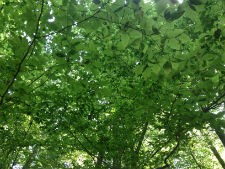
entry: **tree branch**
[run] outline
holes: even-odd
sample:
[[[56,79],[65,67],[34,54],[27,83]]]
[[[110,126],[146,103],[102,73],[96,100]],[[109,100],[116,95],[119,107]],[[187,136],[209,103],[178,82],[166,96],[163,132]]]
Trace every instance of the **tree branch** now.
[[[43,13],[44,7],[44,0],[42,0],[41,4],[41,8],[39,16],[37,20],[37,23],[33,39],[27,49],[24,55],[18,65],[16,71],[13,76],[12,78],[8,84],[5,90],[1,96],[0,99],[0,105],[2,105],[4,100],[4,98],[15,81],[17,76],[18,76],[19,73],[26,58],[28,57],[33,46],[35,46],[35,42],[37,38],[37,36],[39,32],[40,21]]]
[[[180,144],[180,140],[178,140],[176,145],[172,150],[166,157],[164,160],[164,164],[166,165],[163,166],[156,169],[165,169],[170,167],[169,162],[168,164],[168,159],[175,153],[178,148]]]
[[[77,22],[66,26],[56,31],[50,33],[43,36],[36,37],[38,38],[42,38],[50,36],[64,31],[67,29],[73,27],[71,26],[75,26],[84,22],[92,18],[94,18],[94,16],[98,14],[108,3],[107,1],[106,3],[105,3],[93,14],[92,15],[85,18]]]
[[[220,103],[223,103],[223,100],[222,102],[218,102],[225,97],[225,91],[223,94],[216,99],[211,102],[207,107],[202,107],[202,111],[206,113],[207,112],[208,112],[212,109],[217,107]]]

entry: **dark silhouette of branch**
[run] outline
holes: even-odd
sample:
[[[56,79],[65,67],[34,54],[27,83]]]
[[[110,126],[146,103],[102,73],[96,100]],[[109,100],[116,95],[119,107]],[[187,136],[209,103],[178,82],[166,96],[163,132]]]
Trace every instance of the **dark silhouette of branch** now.
[[[214,128],[217,135],[221,141],[224,147],[225,147],[225,135],[223,129],[218,128],[220,129]]]
[[[148,126],[148,122],[145,122],[145,123],[142,130],[141,136],[140,136],[137,148],[135,149],[135,153],[138,154],[141,148],[143,140],[144,140],[145,135],[147,131]]]
[[[154,149],[150,156],[150,158],[152,158],[164,147],[162,146],[158,147],[155,151]],[[172,140],[170,139],[166,141],[164,145],[165,146]],[[157,146],[156,145],[156,147],[157,147]]]
[[[166,165],[163,166],[156,169],[165,169],[170,167],[169,162],[168,164],[168,159],[175,153],[178,148],[180,144],[180,140],[178,140],[176,145],[172,150],[166,157],[164,160],[164,164]]]
[[[35,82],[41,78],[47,71],[44,72],[30,82],[27,86],[29,87],[30,86]]]
[[[207,106],[205,107],[201,107],[202,111],[202,112],[207,113],[209,113],[209,111],[215,108],[223,103],[224,103],[224,101],[220,101],[224,98],[225,98],[225,91],[224,93],[214,100]],[[222,128],[220,127],[216,127],[211,123],[210,125],[215,131],[217,135],[221,141],[224,147],[225,147],[225,134]]]
[[[223,101],[221,102],[219,101],[225,97],[225,91],[223,94],[218,97],[218,98],[214,100],[206,107],[202,107],[202,111],[206,113],[207,111],[208,113],[211,109],[215,108],[222,103],[223,103]]]
[[[39,32],[40,21],[43,13],[44,7],[44,0],[42,0],[41,4],[41,8],[39,16],[37,20],[37,23],[33,39],[27,49],[24,55],[18,65],[16,71],[13,76],[9,83],[8,84],[5,90],[1,96],[0,101],[0,105],[2,105],[4,100],[4,98],[15,81],[19,73],[26,58],[29,56],[30,52],[35,45],[35,42],[37,38],[37,36]]]

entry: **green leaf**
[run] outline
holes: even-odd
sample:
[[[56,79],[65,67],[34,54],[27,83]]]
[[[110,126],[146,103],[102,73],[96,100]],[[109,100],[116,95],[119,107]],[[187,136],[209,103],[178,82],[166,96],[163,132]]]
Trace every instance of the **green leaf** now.
[[[186,34],[184,33],[179,36],[179,41],[184,44],[186,44],[190,42],[191,40],[189,36]]]
[[[56,0],[55,3],[60,6],[63,4],[63,0]]]
[[[151,67],[147,67],[144,71],[142,75],[144,79],[149,79],[147,78],[151,77],[152,73],[152,71]]]
[[[172,38],[167,41],[167,45],[172,49],[179,50],[180,49],[180,45],[178,40],[174,38]]]
[[[219,81],[219,74],[217,74],[217,75],[211,78],[212,82],[217,84]]]
[[[142,38],[142,33],[139,31],[132,29],[131,28],[128,32],[128,34],[131,40],[132,38],[133,42],[135,40]]]
[[[222,60],[224,64],[225,62],[225,53],[222,54]]]
[[[118,42],[117,47],[119,50],[123,50],[126,49],[127,45],[128,46],[130,38],[128,35],[129,34],[121,34],[121,39],[119,43]]]
[[[178,37],[182,35],[184,31],[183,29],[174,29],[172,30],[168,29],[170,30],[166,30],[166,32],[165,32],[169,38],[173,38]]]
[[[137,65],[135,69],[135,73],[137,76],[142,74],[143,70],[145,67],[145,65]]]
[[[157,76],[158,76],[161,70],[161,67],[157,64],[153,64],[152,66],[151,64],[152,73]]]

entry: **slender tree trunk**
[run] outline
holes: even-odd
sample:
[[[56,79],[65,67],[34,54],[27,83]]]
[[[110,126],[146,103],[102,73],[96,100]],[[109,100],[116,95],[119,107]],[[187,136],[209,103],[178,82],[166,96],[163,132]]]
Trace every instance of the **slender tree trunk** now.
[[[211,150],[217,159],[220,164],[223,168],[224,169],[225,169],[225,163],[223,159],[221,157],[219,153],[213,145],[213,144],[209,142],[208,144],[209,144]]]
[[[96,163],[95,168],[98,169],[102,168],[102,166],[105,154],[105,149],[106,149],[104,145],[108,144],[107,143],[107,138],[103,136],[100,136],[100,138],[98,144],[101,145],[97,148],[98,150],[97,162]],[[90,140],[89,142],[93,145]],[[87,138],[86,138],[87,140],[89,139]]]
[[[221,141],[224,147],[225,147],[225,134],[223,130],[221,129],[215,129],[215,131],[217,135]]]
[[[102,166],[103,161],[104,157],[104,152],[100,151],[98,155],[96,164],[95,168],[98,169],[100,169]]]
[[[190,150],[190,154],[194,161],[198,167],[200,169],[202,169],[201,165],[199,164],[193,153],[191,149]]]
[[[223,129],[217,127],[211,123],[210,126],[210,127],[214,129],[217,135],[221,141],[225,149],[225,134]],[[218,102],[225,97],[225,93],[224,93],[214,101],[213,102],[212,104],[211,104],[207,107],[201,110],[205,113],[210,113],[210,109],[211,111],[216,104],[218,107]]]
[[[29,155],[22,169],[29,169],[34,158],[38,151],[38,150],[37,146],[34,146],[33,148],[33,152]]]
[[[148,126],[148,122],[146,122],[143,127],[142,132],[138,141],[138,143],[137,147],[134,151],[133,156],[131,163],[131,168],[135,168],[136,169],[138,164],[139,158],[139,154],[144,138],[147,131]]]

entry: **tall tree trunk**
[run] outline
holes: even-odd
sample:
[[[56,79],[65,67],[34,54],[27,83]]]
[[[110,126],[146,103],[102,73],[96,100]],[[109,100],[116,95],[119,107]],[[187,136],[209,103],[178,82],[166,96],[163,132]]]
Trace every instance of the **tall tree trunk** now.
[[[213,144],[209,142],[208,144],[209,144],[211,150],[217,159],[220,164],[223,168],[224,169],[225,169],[225,163],[223,159],[221,157],[219,153],[213,145]]]
[[[221,102],[221,99],[224,99],[225,95],[225,93],[224,93],[220,96],[210,104],[206,107],[201,109],[204,113],[208,113],[213,114],[209,111],[212,110],[214,109],[214,106],[218,106],[222,104],[224,102]],[[212,122],[210,125],[210,126],[213,130],[214,129],[217,135],[221,141],[225,149],[225,135],[224,130],[220,127],[215,126]],[[219,103],[221,104],[218,104]]]
[[[139,154],[144,138],[147,131],[148,126],[148,122],[146,122],[143,127],[142,130],[140,137],[138,141],[138,143],[137,147],[134,151],[131,163],[131,168],[135,168],[136,169],[137,167],[137,166],[139,159]]]
[[[98,141],[99,146],[95,148],[99,149],[98,150],[97,162],[96,163],[95,168],[98,169],[102,168],[104,158],[105,154],[106,147],[104,145],[108,144],[107,143],[108,138],[104,136],[100,136],[99,143]],[[85,138],[88,140],[89,140],[87,137]],[[91,143],[93,145],[90,140],[89,143]]]
[[[200,169],[202,169],[201,165],[199,164],[192,151],[191,148],[189,148],[190,154],[194,161],[198,167]]]
[[[225,149],[225,134],[223,130],[221,129],[215,129],[215,131],[217,135],[221,141]]]
[[[96,166],[95,167],[96,169],[100,169],[102,166],[103,161],[104,157],[104,152],[102,151],[100,151],[97,158]]]

